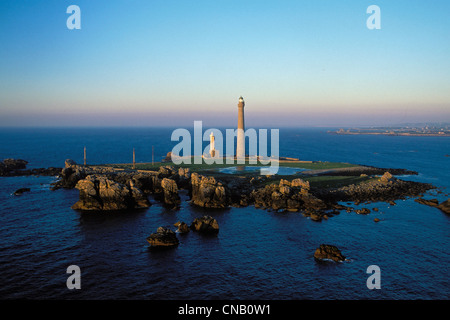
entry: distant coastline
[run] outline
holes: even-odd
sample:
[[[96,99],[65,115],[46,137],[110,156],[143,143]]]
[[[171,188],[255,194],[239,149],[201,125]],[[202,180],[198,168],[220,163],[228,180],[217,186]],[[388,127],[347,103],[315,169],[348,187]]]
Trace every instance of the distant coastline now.
[[[377,135],[398,136],[425,136],[430,137],[434,136],[445,137],[450,137],[450,133],[446,134],[426,133],[402,133],[374,132],[347,132],[327,131],[331,134],[344,135]]]
[[[376,135],[399,136],[415,136],[438,137],[450,137],[450,125],[444,125],[442,126],[425,126],[413,127],[409,126],[401,127],[385,127],[363,128],[342,128],[338,130],[334,131],[328,131],[329,134],[346,135]]]

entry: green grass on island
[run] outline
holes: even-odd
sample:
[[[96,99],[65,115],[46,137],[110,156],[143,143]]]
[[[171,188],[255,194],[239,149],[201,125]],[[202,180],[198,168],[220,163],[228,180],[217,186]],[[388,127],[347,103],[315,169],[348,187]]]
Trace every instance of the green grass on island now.
[[[188,168],[193,172],[211,171],[210,170],[242,166],[270,167],[270,164],[266,165],[259,163],[249,163],[247,160],[245,164],[238,164],[235,162],[231,164],[227,164],[225,160],[223,163],[216,163],[208,164],[204,162],[200,164],[196,164],[192,162],[190,163],[183,163],[178,165],[171,162],[139,163],[135,163],[135,170],[158,170],[162,166],[172,166],[175,168]],[[347,163],[312,161],[285,161],[281,160],[279,163],[279,167],[287,167],[311,170],[318,170],[331,169],[355,167],[359,165]],[[111,164],[97,165],[100,166],[105,166],[114,168],[132,170],[134,165],[131,163],[126,163],[124,164]]]
[[[193,164],[195,163],[177,165],[171,162],[135,163],[134,170],[152,171],[156,171],[162,166],[171,166],[175,168],[189,168],[191,172],[196,172],[203,175],[212,175],[218,178],[223,178],[237,176],[255,177],[260,176],[260,170],[248,171],[242,171],[231,174],[220,172],[219,169],[241,166],[266,167],[270,167],[270,165],[263,165],[260,163],[249,163],[248,161],[244,164],[228,164],[225,162],[220,164],[215,163],[211,164],[204,163],[200,164]],[[361,184],[373,179],[369,176],[311,176],[299,174],[283,175],[275,174],[277,175],[267,176],[263,183],[265,185],[279,183],[281,179],[291,180],[296,177],[310,182],[311,187],[316,188],[337,188],[353,184]],[[286,161],[280,160],[279,167],[285,167],[296,168],[308,170],[327,170],[345,168],[358,167],[359,165],[348,163],[335,162],[305,161],[296,160]],[[98,165],[120,169],[129,170],[133,170],[133,163],[127,163],[125,164],[112,164]]]

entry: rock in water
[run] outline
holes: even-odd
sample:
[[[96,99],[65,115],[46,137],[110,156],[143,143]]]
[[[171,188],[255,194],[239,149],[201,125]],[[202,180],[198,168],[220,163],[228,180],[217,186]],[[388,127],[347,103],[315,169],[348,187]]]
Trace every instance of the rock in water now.
[[[14,175],[16,171],[20,170],[25,169],[28,162],[24,160],[20,159],[5,159],[2,161],[0,161],[0,176],[5,176]]]
[[[314,254],[314,258],[321,261],[324,260],[332,260],[336,262],[346,261],[345,260],[345,256],[342,255],[341,252],[336,246],[324,244],[321,244],[319,248],[317,248]]]
[[[186,233],[190,231],[189,226],[184,222],[179,221],[173,225],[178,228],[177,231],[177,232],[182,233]]]
[[[4,159],[3,162],[6,167],[10,170],[16,170],[25,169],[27,164],[29,162],[21,159]]]
[[[439,208],[441,211],[447,214],[450,214],[450,199],[448,199],[445,201],[439,204],[438,200],[436,199],[431,199],[429,200],[421,198],[417,198],[419,199],[415,199],[415,202],[433,207]]]
[[[357,214],[361,214],[365,215],[370,213],[370,210],[366,208],[361,208],[363,209],[356,209],[355,211]]]
[[[170,247],[175,246],[179,244],[179,241],[176,236],[175,232],[167,228],[163,227],[158,227],[157,232],[152,234],[148,237],[147,236],[147,241],[149,242],[151,247],[155,248],[156,247]]]
[[[429,200],[421,198],[417,198],[419,199],[415,199],[415,202],[419,202],[418,203],[434,207],[438,207],[439,203],[437,199],[431,199]]]
[[[320,213],[315,212],[311,212],[313,213],[310,213],[310,218],[312,221],[316,221],[317,222],[321,221],[323,217]]]
[[[30,188],[21,188],[17,190],[14,192],[14,195],[20,195],[24,193],[25,192],[29,192],[30,190]]]
[[[129,186],[110,180],[103,176],[95,175],[89,175],[84,179],[77,182],[76,187],[80,192],[80,199],[72,207],[72,209],[79,210],[100,210],[104,211],[113,210],[120,210],[144,208],[149,207],[150,203],[145,195],[131,184]]]
[[[192,223],[190,227],[192,229],[199,232],[206,233],[218,233],[219,231],[219,226],[216,220],[210,216],[204,216],[200,218],[196,218]]]
[[[450,214],[450,199],[447,199],[447,200],[441,203],[438,207],[441,211],[447,214]]]

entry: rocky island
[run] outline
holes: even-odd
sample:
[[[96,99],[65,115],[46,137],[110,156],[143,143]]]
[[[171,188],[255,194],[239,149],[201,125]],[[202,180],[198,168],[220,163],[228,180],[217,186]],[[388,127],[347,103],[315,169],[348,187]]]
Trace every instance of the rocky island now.
[[[362,203],[385,202],[395,204],[395,200],[415,197],[416,202],[437,208],[449,215],[449,199],[441,203],[435,199],[428,200],[423,198],[424,193],[437,187],[430,184],[399,179],[400,175],[417,175],[417,172],[393,168],[379,168],[353,164],[304,161],[286,158],[281,165],[298,167],[299,171],[288,175],[260,175],[258,170],[246,170],[241,168],[232,174],[223,173],[223,166],[198,166],[184,167],[176,166],[168,162],[142,166],[132,169],[125,165],[112,165],[92,166],[78,165],[74,160],[66,159],[64,168],[54,168],[34,170],[26,169],[27,161],[21,160],[7,159],[0,163],[0,173],[4,176],[16,176],[37,174],[57,176],[57,180],[50,185],[52,191],[62,188],[79,190],[79,200],[70,207],[75,210],[90,212],[96,211],[107,212],[127,211],[151,207],[150,197],[170,209],[178,211],[181,203],[180,191],[186,190],[191,205],[205,208],[218,209],[253,206],[265,210],[275,212],[297,212],[315,222],[326,220],[345,211],[363,215],[371,214],[371,210],[367,208],[354,208],[348,205],[353,202],[356,206]],[[174,226],[178,228],[174,232],[168,227],[160,227],[146,239],[152,248],[174,248],[180,243],[175,233],[186,234],[191,230],[206,235],[216,235],[219,231],[217,220],[208,215],[196,218],[190,225],[179,220]],[[334,245],[321,245],[314,254],[316,261],[346,261],[346,259]],[[31,190],[22,187],[13,194],[18,195]],[[381,222],[376,217],[373,222]]]
[[[244,171],[233,174],[226,174],[208,167],[193,168],[179,167],[165,163],[162,163],[151,168],[133,170],[120,165],[98,166],[87,166],[77,165],[73,160],[67,160],[59,176],[59,180],[52,185],[53,190],[60,188],[77,188],[80,192],[80,199],[72,208],[78,210],[115,210],[145,208],[151,205],[146,196],[152,195],[155,200],[159,201],[169,208],[176,210],[181,202],[179,194],[180,190],[187,190],[191,205],[207,208],[218,208],[254,206],[262,209],[279,212],[285,211],[299,212],[315,221],[331,218],[342,210],[352,211],[353,208],[339,204],[339,202],[353,202],[357,204],[364,202],[390,202],[408,197],[418,197],[434,187],[430,184],[401,180],[393,175],[416,174],[418,173],[402,169],[379,168],[358,165],[308,164],[309,169],[292,175],[281,175],[261,176],[255,171]],[[364,210],[360,210],[362,214],[368,214]]]
[[[346,257],[342,255],[341,251],[335,246],[326,244],[321,244],[316,250],[314,254],[314,258],[317,260],[321,261],[325,261],[329,260],[337,262],[341,262],[346,261]]]
[[[191,205],[207,208],[245,207],[250,206],[276,212],[299,212],[315,221],[330,218],[343,210],[354,211],[352,207],[342,205],[340,202],[354,203],[387,202],[392,203],[396,200],[408,197],[418,197],[417,201],[440,209],[448,214],[448,200],[441,203],[434,201],[425,201],[422,197],[424,193],[436,187],[430,184],[404,180],[397,177],[403,175],[416,175],[418,172],[393,168],[380,168],[351,164],[298,161],[289,159],[279,165],[302,168],[297,174],[260,176],[259,171],[237,171],[233,174],[226,174],[210,166],[184,167],[176,166],[170,163],[158,163],[150,167],[131,169],[124,165],[80,166],[74,160],[66,159],[64,168],[38,169],[45,175],[57,175],[59,179],[50,186],[53,191],[62,188],[79,189],[79,201],[71,205],[73,209],[85,211],[111,211],[147,208],[152,204],[148,199],[150,195],[170,209],[177,210],[181,202],[179,194],[180,190],[187,190]],[[6,159],[0,163],[0,172],[4,175],[17,175],[36,174],[37,170],[26,170],[27,161],[22,160]],[[367,215],[371,210],[363,208],[354,212]]]
[[[28,161],[20,159],[14,159],[8,158],[0,162],[0,177],[13,176],[41,175],[42,176],[55,176],[60,174],[61,168],[50,167],[48,168],[42,168],[26,169]]]

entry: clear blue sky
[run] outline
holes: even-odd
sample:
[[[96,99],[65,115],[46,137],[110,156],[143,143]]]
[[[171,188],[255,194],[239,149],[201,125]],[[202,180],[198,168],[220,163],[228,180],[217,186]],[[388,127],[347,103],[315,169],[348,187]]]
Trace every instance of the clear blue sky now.
[[[192,126],[194,120],[202,120],[209,126],[235,125],[238,99],[241,94],[246,99],[246,121],[248,126],[317,126],[376,125],[407,122],[450,121],[450,1],[312,0],[275,1],[227,0],[203,1],[139,0],[102,1],[96,0],[0,1],[0,126],[90,125],[147,126],[161,125]],[[70,30],[66,28],[67,8],[72,3],[81,8],[81,30]],[[366,8],[373,3],[381,7],[381,30],[368,30]]]

